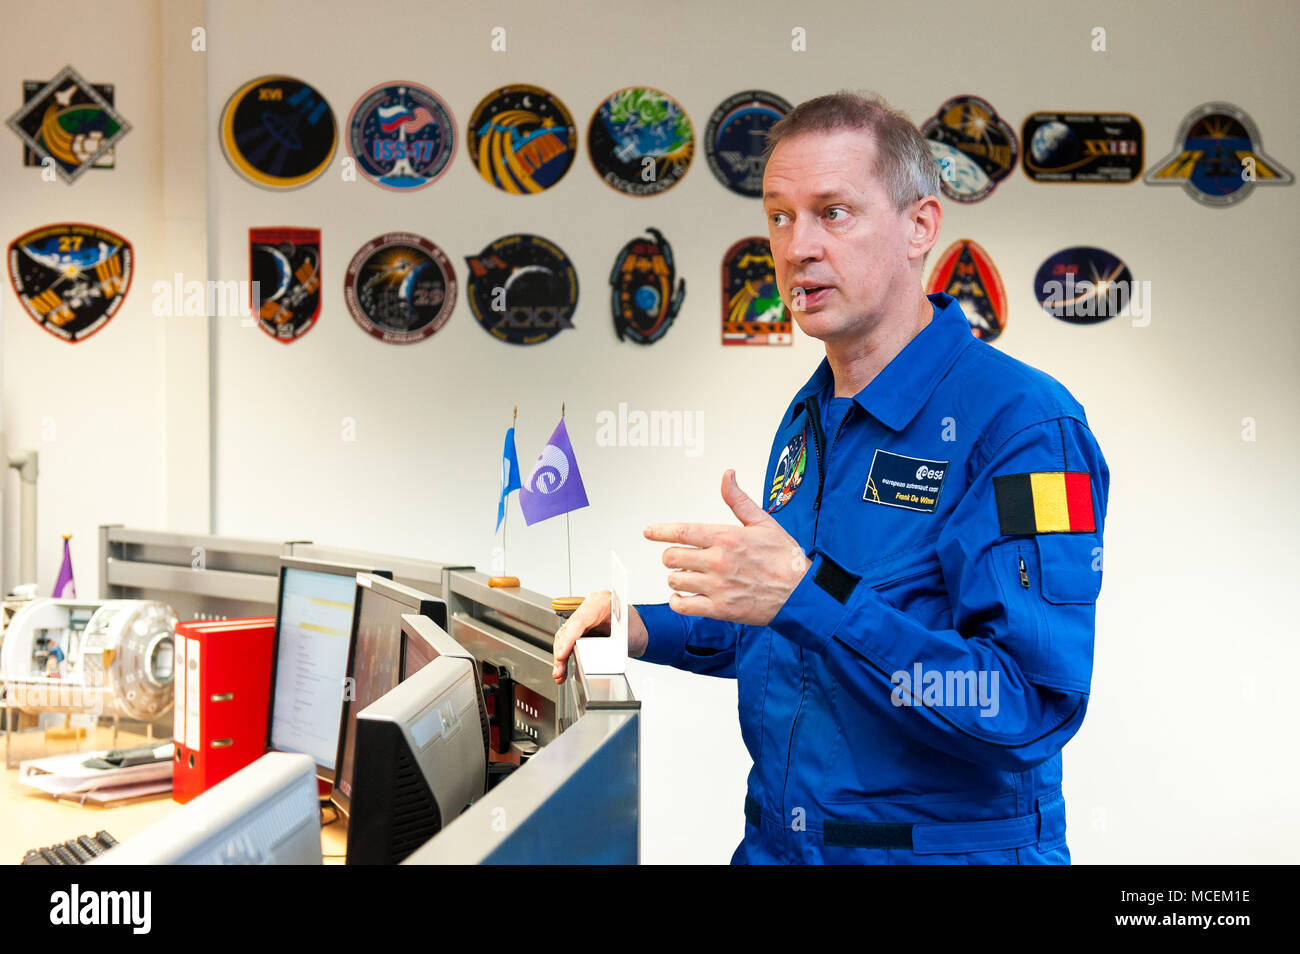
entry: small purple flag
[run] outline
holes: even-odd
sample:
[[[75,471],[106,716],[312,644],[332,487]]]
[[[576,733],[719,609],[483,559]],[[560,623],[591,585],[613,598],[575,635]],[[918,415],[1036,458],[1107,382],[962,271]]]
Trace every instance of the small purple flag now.
[[[520,504],[527,526],[589,505],[568,434],[562,417],[550,440],[540,453],[531,471],[519,491]]]
[[[63,558],[62,565],[55,583],[53,593],[53,598],[76,599],[76,591],[69,546],[70,535],[63,535]]]

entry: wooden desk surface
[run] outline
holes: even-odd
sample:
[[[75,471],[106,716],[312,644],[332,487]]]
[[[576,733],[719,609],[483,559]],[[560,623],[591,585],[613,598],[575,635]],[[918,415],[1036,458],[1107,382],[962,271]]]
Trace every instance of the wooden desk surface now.
[[[171,798],[170,792],[126,804],[104,807],[72,801],[57,801],[52,796],[18,783],[18,769],[5,769],[0,787],[0,864],[19,864],[28,849],[47,846],[104,829],[121,843],[181,806]],[[346,847],[346,818],[340,818],[320,830],[324,864],[343,864]],[[115,747],[126,748],[147,743],[144,737],[121,732]],[[111,728],[99,727],[95,749],[113,748]],[[335,811],[326,810],[325,819],[333,818]]]

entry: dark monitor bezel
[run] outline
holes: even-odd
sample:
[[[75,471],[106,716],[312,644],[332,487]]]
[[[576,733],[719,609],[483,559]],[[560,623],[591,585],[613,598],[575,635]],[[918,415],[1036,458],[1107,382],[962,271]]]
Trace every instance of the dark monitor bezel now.
[[[280,751],[272,745],[278,665],[278,653],[280,641],[285,577],[285,571],[289,569],[327,573],[355,578],[358,573],[367,573],[381,578],[392,579],[392,571],[380,568],[300,557],[280,556],[274,632],[272,649],[270,690],[267,711],[265,751]],[[316,762],[316,778],[333,786],[335,770]],[[350,628],[348,658],[350,663],[353,650],[351,643],[355,636],[356,603],[354,595],[353,618]]]
[[[369,589],[372,593],[409,608],[406,613],[427,617],[445,631],[447,620],[447,609],[445,600],[404,584],[373,574],[358,573],[346,674],[347,678],[354,678],[361,599],[364,590]],[[336,769],[331,780],[332,784],[343,764],[348,718],[355,701],[345,697],[341,708],[335,762]],[[350,797],[331,784],[330,801],[345,818],[350,814]],[[406,666],[407,636],[401,629],[399,621],[399,651],[397,667],[398,683],[402,681]],[[369,576],[367,583],[361,583],[361,576]]]

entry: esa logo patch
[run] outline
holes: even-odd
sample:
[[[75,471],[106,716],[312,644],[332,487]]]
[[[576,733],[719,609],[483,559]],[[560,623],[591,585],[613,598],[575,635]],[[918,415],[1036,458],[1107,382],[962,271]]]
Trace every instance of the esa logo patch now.
[[[345,277],[345,301],[354,320],[369,334],[387,343],[408,344],[426,339],[443,327],[451,316],[457,293],[457,282],[449,259],[436,245],[421,236],[403,232],[380,235],[359,249],[350,262]]]
[[[749,90],[732,95],[713,111],[706,127],[704,142],[707,161],[715,177],[729,190],[746,197],[762,197],[763,159],[766,132],[792,109],[791,104],[775,94],[760,90]]]
[[[393,191],[408,192],[428,186],[442,176],[453,159],[457,143],[456,125],[449,107],[435,92],[418,84],[406,82],[379,85],[366,92],[352,109],[347,123],[349,149],[363,175],[375,184]]]
[[[539,236],[527,234],[512,234],[496,240],[477,255],[465,258],[469,267],[468,296],[472,312],[481,326],[495,337],[508,343],[530,345],[549,340],[565,328],[571,328],[578,297],[576,270],[567,255],[555,244]]]
[[[114,87],[110,84],[90,84],[69,64],[49,82],[24,81],[24,105],[6,123],[24,143],[24,166],[41,166],[46,159],[52,160],[57,173],[70,184],[89,168],[112,168],[114,164],[114,145],[132,128],[114,105]]]
[[[722,345],[788,345],[792,343],[792,322],[778,291],[770,244],[768,238],[755,236],[742,239],[732,245],[724,254],[721,269],[722,299]]]
[[[964,95],[948,99],[920,129],[922,136],[928,140],[931,152],[940,169],[941,187],[944,194],[958,202],[971,203],[988,197],[999,182],[1006,178],[1016,166],[1019,150],[1015,133],[987,101],[975,96]]]
[[[942,253],[931,274],[926,293],[944,292],[957,300],[970,325],[974,336],[987,342],[995,340],[1005,328],[1007,317],[1007,298],[1001,278],[988,253],[971,239],[959,239]]]
[[[1156,163],[1143,179],[1148,185],[1182,185],[1187,194],[1203,205],[1219,208],[1230,206],[1246,198],[1256,185],[1290,185],[1293,181],[1292,174],[1264,153],[1257,127],[1245,112],[1234,105],[1219,102],[1200,105],[1185,117],[1176,135],[1174,151]]]
[[[866,482],[863,499],[870,502],[923,512],[934,513],[950,462],[922,459],[876,449]]]
[[[1136,117],[1125,113],[1092,113],[1040,112],[1027,117],[1022,125],[1021,140],[1024,145],[1023,166],[1025,172],[1033,181],[1049,183],[1128,183],[1140,176],[1143,167],[1144,141],[1143,129]]]
[[[781,509],[792,497],[802,483],[806,465],[807,448],[805,428],[788,443],[779,456],[771,485],[769,490],[768,513],[773,513]]]
[[[303,186],[323,173],[333,156],[337,143],[337,127],[333,112],[323,96],[307,83],[287,76],[273,75],[254,79],[235,91],[223,110],[220,127],[222,148],[231,166],[249,182],[269,189],[284,190]]]
[[[18,297],[39,326],[61,340],[76,343],[96,333],[115,315],[129,289],[133,273],[133,248],[123,236],[97,226],[75,223],[62,223],[42,227],[20,236],[10,244],[7,257],[11,282]]]
[[[275,339],[285,343],[296,340],[313,327],[320,313],[321,303],[321,233],[319,229],[284,228],[253,228],[249,230],[250,279],[257,284],[257,320],[262,330]]]
[[[610,276],[611,302],[615,327],[619,340],[627,339],[642,344],[650,344],[660,339],[671,325],[681,306],[685,291],[685,280],[677,280],[674,289],[675,267],[671,246],[658,229],[646,228],[651,237],[637,237],[628,242],[620,252]]]
[[[577,148],[577,134],[573,119],[564,103],[546,89],[522,84],[499,88],[480,101],[470,118],[467,140],[471,160],[481,176],[498,189],[511,194],[533,194],[552,188],[571,167]]]
[[[629,87],[612,94],[596,110],[590,122],[587,140],[591,160],[602,180],[611,187],[628,195],[645,196],[661,193],[676,185],[689,169],[694,153],[694,134],[690,119],[679,103],[661,90],[645,87]]]

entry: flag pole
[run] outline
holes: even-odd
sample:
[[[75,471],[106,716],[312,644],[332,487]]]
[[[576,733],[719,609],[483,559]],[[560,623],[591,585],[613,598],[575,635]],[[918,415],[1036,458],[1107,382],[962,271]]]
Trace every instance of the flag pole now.
[[[570,511],[565,511],[566,527],[566,550],[568,561],[568,572],[569,592],[570,596],[575,595],[572,580],[572,564],[571,543],[570,520]],[[562,423],[565,416],[566,403],[562,402]]]
[[[568,510],[564,513],[566,524],[566,550],[568,569],[569,596],[552,598],[552,607],[562,621],[567,621],[568,617],[581,605],[582,599],[573,595],[571,541],[570,524],[570,514]],[[561,425],[565,416],[566,404],[562,401],[561,420]]]
[[[505,494],[501,531],[502,553],[502,565],[503,575],[492,575],[489,580],[489,586],[494,588],[505,587],[520,587],[520,581],[518,577],[505,575],[507,568],[507,535],[509,516],[509,493]],[[512,422],[512,429],[516,426],[518,409],[516,404],[513,409]]]

